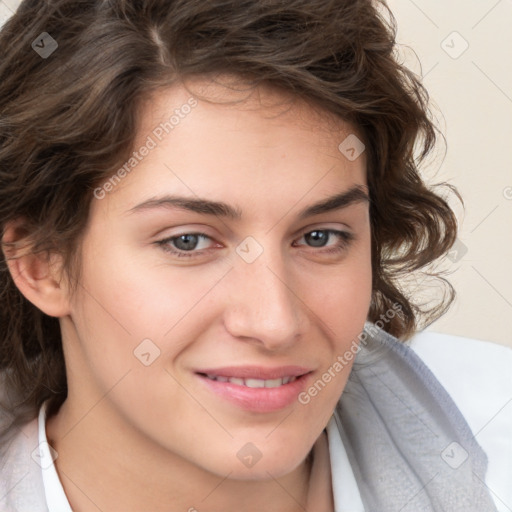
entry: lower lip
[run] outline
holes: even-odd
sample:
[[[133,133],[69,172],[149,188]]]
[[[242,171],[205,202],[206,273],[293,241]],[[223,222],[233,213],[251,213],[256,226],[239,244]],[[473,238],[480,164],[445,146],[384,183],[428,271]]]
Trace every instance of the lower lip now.
[[[214,381],[200,374],[196,374],[205,384],[210,390],[244,410],[263,413],[276,411],[284,408],[297,401],[298,394],[305,389],[307,380],[312,373],[308,373],[299,377],[294,381],[275,388],[252,388],[245,386],[238,385],[227,382]]]

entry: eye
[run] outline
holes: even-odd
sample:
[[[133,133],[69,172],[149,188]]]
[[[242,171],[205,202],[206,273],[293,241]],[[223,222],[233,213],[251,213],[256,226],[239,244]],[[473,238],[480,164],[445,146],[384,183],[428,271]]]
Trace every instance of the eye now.
[[[155,242],[159,246],[166,252],[178,257],[198,257],[211,248],[213,239],[204,233],[193,232],[177,235]],[[314,252],[335,254],[333,253],[340,253],[346,250],[355,237],[352,233],[331,229],[316,229],[304,234],[299,240],[304,239],[309,246],[314,248],[323,249]]]
[[[310,247],[322,248],[327,247],[327,249],[319,252],[338,253],[347,249],[350,244],[355,238],[353,234],[345,231],[330,229],[316,229],[302,235],[302,237]]]
[[[156,242],[163,250],[179,257],[192,257],[202,253],[201,251],[209,248],[207,241],[212,239],[207,235],[203,233],[185,233],[179,235],[167,238]]]

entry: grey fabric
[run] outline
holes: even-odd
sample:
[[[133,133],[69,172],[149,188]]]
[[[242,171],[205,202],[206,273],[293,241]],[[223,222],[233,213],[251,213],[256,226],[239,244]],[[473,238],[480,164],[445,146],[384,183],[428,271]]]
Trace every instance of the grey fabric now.
[[[409,347],[372,324],[365,324],[367,338],[360,345],[351,374],[334,415],[367,512],[491,512],[497,510],[485,484],[487,457],[476,441],[465,420],[449,395],[426,366]]]
[[[46,504],[41,467],[37,464],[36,459],[33,455],[38,446],[38,438],[37,421],[34,420],[26,425],[9,443],[7,447],[3,452],[0,461],[0,512],[48,512]]]

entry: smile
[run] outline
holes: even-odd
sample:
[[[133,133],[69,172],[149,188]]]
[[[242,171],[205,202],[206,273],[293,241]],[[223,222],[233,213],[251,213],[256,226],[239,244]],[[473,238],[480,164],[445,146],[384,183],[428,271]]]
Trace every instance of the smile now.
[[[274,369],[266,369],[250,367],[222,369],[195,372],[196,377],[207,392],[224,402],[230,403],[239,409],[255,413],[269,413],[281,410],[297,404],[297,397],[307,386],[313,377],[313,372],[301,367],[285,367]]]

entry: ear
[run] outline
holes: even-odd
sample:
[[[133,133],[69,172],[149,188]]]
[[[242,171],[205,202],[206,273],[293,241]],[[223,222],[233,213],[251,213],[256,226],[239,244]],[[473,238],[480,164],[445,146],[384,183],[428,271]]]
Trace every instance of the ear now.
[[[20,219],[6,223],[2,238],[2,250],[10,273],[17,287],[27,300],[33,304],[44,313],[53,317],[63,317],[70,313],[67,282],[62,273],[62,257],[55,253],[49,255],[43,252],[35,254],[31,251],[31,247],[23,230],[23,223]],[[5,243],[14,244],[5,247]]]

